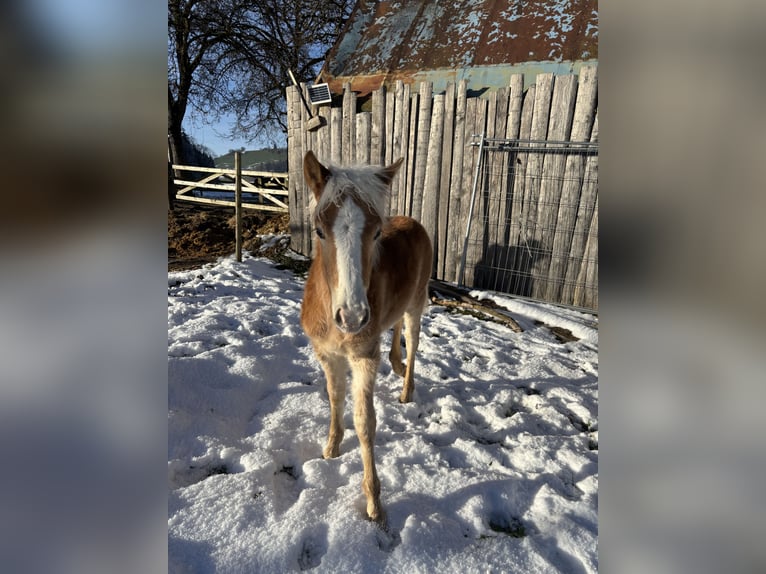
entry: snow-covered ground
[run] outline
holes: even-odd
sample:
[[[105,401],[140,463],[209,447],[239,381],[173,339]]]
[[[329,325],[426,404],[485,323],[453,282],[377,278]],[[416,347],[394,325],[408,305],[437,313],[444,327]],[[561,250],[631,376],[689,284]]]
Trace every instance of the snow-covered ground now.
[[[598,322],[593,315],[478,291],[473,296],[491,298],[522,326],[522,333],[432,304],[424,313],[413,403],[399,404],[401,381],[386,362],[392,333],[383,334],[383,359],[374,392],[377,421],[376,458],[388,523],[387,532],[365,519],[360,451],[353,427],[350,395],[346,407],[346,432],[339,459],[322,460],[321,452],[328,428],[329,408],[322,372],[298,321],[304,281],[265,259],[246,256],[241,264],[230,258],[197,270],[168,273],[168,519],[169,572],[278,573],[312,569],[317,572],[458,572],[597,572],[598,488]],[[547,326],[569,329],[579,341],[561,343]]]

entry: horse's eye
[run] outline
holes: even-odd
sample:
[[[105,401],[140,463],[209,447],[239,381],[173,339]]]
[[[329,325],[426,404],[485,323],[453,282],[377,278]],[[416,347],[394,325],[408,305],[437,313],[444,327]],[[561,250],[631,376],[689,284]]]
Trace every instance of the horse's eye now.
[[[382,231],[381,229],[378,229],[374,237],[374,240],[378,240],[380,238]]]
[[[314,229],[316,234],[320,239],[324,239],[325,237],[324,233],[321,229],[321,228],[318,227]]]

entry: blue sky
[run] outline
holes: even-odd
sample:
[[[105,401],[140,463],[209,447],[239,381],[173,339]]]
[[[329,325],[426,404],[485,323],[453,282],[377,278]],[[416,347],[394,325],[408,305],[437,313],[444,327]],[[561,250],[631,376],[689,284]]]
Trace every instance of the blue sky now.
[[[239,148],[243,146],[247,149],[257,149],[264,146],[258,144],[257,142],[249,143],[243,139],[231,139],[227,134],[234,122],[233,118],[229,117],[222,117],[221,121],[213,125],[210,125],[195,117],[187,111],[187,115],[184,120],[184,128],[189,135],[199,144],[208,148],[214,152],[214,157],[226,154],[231,148]]]

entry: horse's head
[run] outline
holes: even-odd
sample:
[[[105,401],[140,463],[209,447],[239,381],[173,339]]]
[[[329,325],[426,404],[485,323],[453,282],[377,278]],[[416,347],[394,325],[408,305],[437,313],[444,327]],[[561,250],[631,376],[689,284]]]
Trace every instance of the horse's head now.
[[[346,168],[326,167],[319,162],[313,152],[309,150],[304,159],[304,178],[314,197],[313,223],[317,241],[317,257],[321,259],[322,269],[330,291],[332,315],[337,328],[344,333],[354,334],[362,330],[370,320],[370,308],[367,293],[379,243],[386,217],[388,188],[401,163],[401,159],[388,167],[370,166]]]

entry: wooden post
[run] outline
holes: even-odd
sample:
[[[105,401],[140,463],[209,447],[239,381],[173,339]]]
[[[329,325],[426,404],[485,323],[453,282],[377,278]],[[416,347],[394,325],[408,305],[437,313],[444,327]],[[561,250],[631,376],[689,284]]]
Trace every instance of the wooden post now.
[[[438,245],[436,257],[437,265],[435,277],[439,279],[444,279],[445,255],[448,249],[447,245],[448,229],[450,224],[449,215],[450,187],[452,163],[452,148],[454,133],[455,96],[455,83],[449,82],[446,88],[444,98],[444,116],[442,138],[441,163],[441,169],[439,189],[438,218],[437,237],[434,238],[434,243]]]
[[[572,237],[569,257],[561,300],[566,303],[582,305],[579,294],[574,294],[575,285],[579,284],[583,278],[581,267],[587,264],[587,241],[590,236],[590,228],[593,223],[593,214],[597,204],[598,190],[598,155],[590,155],[586,158],[574,231]],[[590,136],[590,142],[598,142],[598,111],[596,108]],[[595,240],[599,239],[596,235]]]
[[[439,217],[439,198],[442,155],[441,157],[444,129],[444,102],[445,98],[444,94],[433,95],[433,116],[430,120],[430,132],[429,136],[422,194],[419,199],[416,195],[414,200],[420,204],[420,218],[421,222],[430,236],[434,247],[434,258],[432,268],[432,277],[436,268],[437,256],[442,246],[439,240],[438,228],[440,224]]]
[[[560,281],[550,275],[551,263],[561,263],[553,260],[553,247],[566,161],[566,156],[561,153],[544,153],[541,165],[538,208],[534,238],[537,243],[542,257],[535,268],[536,279],[534,283],[533,297],[550,301],[555,300]],[[554,141],[567,141],[570,137],[577,87],[577,76],[571,75],[555,75],[546,139]]]
[[[460,217],[462,194],[463,160],[465,153],[465,136],[467,84],[465,80],[461,80],[457,87],[457,98],[454,124],[452,165],[449,198],[449,215],[447,219],[448,224],[446,246],[444,280],[449,281],[457,281],[457,263],[460,256],[461,240],[461,221]]]
[[[354,163],[366,165],[370,163],[371,151],[371,112],[363,112],[356,115],[355,122],[355,141],[351,146],[354,151]]]
[[[556,281],[556,291],[551,294],[548,300],[563,303],[571,303],[571,300],[562,300],[562,294],[567,292],[566,281],[567,267],[572,259],[570,252],[576,227],[576,219],[581,198],[581,192],[587,156],[575,153],[568,156],[566,160],[551,259],[550,278]],[[584,66],[580,72],[571,131],[569,139],[577,142],[589,140],[595,111],[597,91],[597,68],[593,66]]]
[[[432,110],[432,82],[424,81],[420,83],[419,96],[419,104],[417,114],[416,137],[411,139],[416,139],[414,173],[411,194],[408,194],[408,201],[413,219],[420,221],[422,217],[422,205],[428,155]]]
[[[385,112],[386,96],[385,87],[381,86],[378,90],[372,92],[372,107],[371,122],[370,145],[370,155],[369,162],[374,165],[384,164],[385,150],[386,141],[385,138]]]
[[[308,227],[306,221],[307,217],[305,208],[307,201],[304,191],[302,164],[304,150],[302,148],[300,98],[295,86],[290,85],[286,88],[288,128],[287,140],[288,146],[288,201],[291,241],[290,247],[295,251],[305,255],[310,252]]]
[[[356,93],[352,91],[350,83],[346,82],[343,86],[344,90],[343,94],[342,109],[342,145],[341,158],[340,162],[344,165],[349,165],[355,163],[356,119],[356,110],[357,100]]]
[[[234,156],[235,168],[235,244],[236,262],[242,262],[242,256],[242,197],[241,152],[236,151]]]

